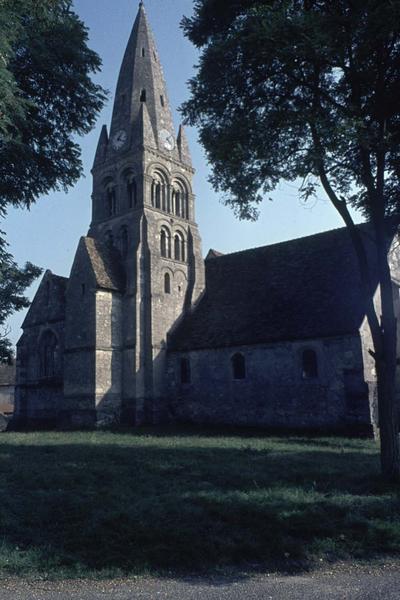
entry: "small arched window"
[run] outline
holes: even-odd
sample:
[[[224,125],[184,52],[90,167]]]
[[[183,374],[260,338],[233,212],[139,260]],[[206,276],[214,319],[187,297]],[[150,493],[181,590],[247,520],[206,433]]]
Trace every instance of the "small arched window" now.
[[[171,292],[171,278],[169,273],[165,273],[164,278],[164,290],[165,294],[170,294]]]
[[[185,260],[185,244],[184,239],[181,233],[176,233],[174,237],[174,256],[175,260],[176,260],[184,262]]]
[[[140,102],[146,102],[146,90],[144,89],[142,89],[140,96]]]
[[[110,217],[116,214],[117,210],[116,209],[116,196],[115,187],[111,184],[107,186],[106,191],[106,208],[107,216]]]
[[[302,375],[303,379],[309,379],[318,377],[318,364],[316,352],[312,349],[307,349],[302,352]]]
[[[167,204],[168,197],[167,188],[167,180],[165,175],[161,171],[156,171],[153,176],[153,180],[151,190],[151,202],[152,206],[158,209],[165,211],[168,209]]]
[[[172,195],[173,205],[173,211],[175,215],[183,218],[187,219],[189,214],[189,198],[186,184],[180,179],[176,179],[173,183]]]
[[[233,379],[238,380],[245,379],[246,375],[246,368],[245,359],[244,355],[240,353],[237,353],[232,356],[231,360],[232,370]]]
[[[121,254],[123,258],[127,258],[126,257],[128,253],[128,231],[126,227],[122,227],[120,235],[120,240]]]
[[[166,227],[162,227],[160,234],[160,248],[161,256],[167,258],[171,258],[171,235],[169,231]]]
[[[137,205],[137,190],[136,181],[132,178],[127,181],[127,192],[128,204],[128,208],[132,209],[133,208]]]
[[[40,377],[53,377],[57,375],[59,370],[58,359],[58,341],[56,335],[51,331],[46,331],[43,335],[40,342],[39,355],[40,364],[39,365],[39,371]]]
[[[155,188],[155,207],[159,209],[161,208],[161,203],[162,189],[161,182],[157,182]]]
[[[175,213],[177,216],[181,216],[181,195],[179,190],[175,191]]]
[[[189,384],[191,381],[191,369],[190,360],[187,358],[182,358],[180,362],[180,379],[182,384]]]

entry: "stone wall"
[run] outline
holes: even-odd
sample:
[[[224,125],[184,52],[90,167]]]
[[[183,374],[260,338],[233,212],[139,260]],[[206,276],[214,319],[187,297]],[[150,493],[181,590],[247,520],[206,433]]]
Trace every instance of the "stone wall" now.
[[[289,428],[336,428],[346,426],[368,426],[370,419],[367,387],[364,381],[362,355],[360,337],[355,336],[294,342],[193,351],[188,353],[172,352],[169,358],[170,393],[171,397],[170,416],[175,420],[200,424],[213,424]],[[304,379],[302,372],[302,354],[305,349],[315,350],[318,361],[318,377]],[[233,378],[231,358],[237,352],[244,354],[246,365],[246,378],[237,380]],[[190,361],[191,383],[180,383],[180,360],[187,357]]]

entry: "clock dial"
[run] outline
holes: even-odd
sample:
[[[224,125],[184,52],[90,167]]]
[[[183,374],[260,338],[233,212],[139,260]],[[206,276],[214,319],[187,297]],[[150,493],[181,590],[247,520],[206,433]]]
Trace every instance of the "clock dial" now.
[[[170,151],[174,149],[175,145],[175,140],[174,135],[169,132],[169,131],[165,129],[161,129],[160,133],[159,134],[159,138],[161,143],[164,148]]]
[[[123,147],[127,139],[127,134],[125,130],[121,129],[113,136],[112,143],[113,147],[118,150],[119,149]]]

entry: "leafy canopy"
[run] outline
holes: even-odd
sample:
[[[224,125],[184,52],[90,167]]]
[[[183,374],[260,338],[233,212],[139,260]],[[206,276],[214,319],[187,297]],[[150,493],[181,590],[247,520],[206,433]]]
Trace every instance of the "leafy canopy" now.
[[[30,302],[24,294],[27,287],[40,275],[42,270],[28,262],[23,269],[19,268],[8,251],[6,242],[0,238],[0,363],[8,359],[12,356],[11,344],[7,338],[7,331],[5,325],[8,318],[13,312],[18,311],[29,306]]]
[[[319,178],[336,196],[336,201],[359,208],[367,218],[383,217],[399,210],[400,144],[400,0],[303,0],[268,1],[264,0],[196,0],[193,18],[183,19],[184,32],[201,51],[197,75],[190,81],[191,99],[182,106],[188,124],[199,126],[201,140],[212,166],[212,182],[242,218],[256,218],[256,204],[282,180],[302,179],[301,191],[306,198],[315,193]]]
[[[42,194],[72,185],[81,175],[80,149],[73,136],[85,134],[93,127],[95,120],[105,101],[105,91],[99,86],[92,82],[90,76],[98,71],[101,63],[98,55],[87,47],[87,29],[72,10],[72,0],[0,0],[0,211],[4,214],[6,205],[28,206]]]

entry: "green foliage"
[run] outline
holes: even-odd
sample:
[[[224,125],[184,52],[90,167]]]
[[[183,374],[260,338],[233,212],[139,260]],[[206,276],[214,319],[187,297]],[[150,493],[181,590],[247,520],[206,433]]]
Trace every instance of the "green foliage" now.
[[[30,303],[24,292],[40,274],[42,270],[31,263],[28,262],[22,269],[18,267],[10,253],[7,252],[7,243],[0,236],[0,362],[11,359],[12,353],[11,344],[7,337],[7,333],[5,326],[7,319],[13,312],[18,311],[29,306]]]
[[[72,10],[72,0],[3,0],[0,4],[0,212],[9,204],[28,206],[42,194],[72,185],[81,175],[80,149],[73,136],[86,133],[93,127],[96,117],[104,104],[105,94],[101,87],[91,81],[90,75],[98,71],[101,63],[98,55],[87,47],[87,29]]]
[[[273,438],[243,435],[231,436],[212,433],[200,435],[183,431],[144,431],[133,434],[110,432],[2,434],[0,438],[0,520],[1,524],[0,577],[11,574],[59,577],[128,575],[168,570],[189,571],[234,566],[285,569],[308,568],[321,559],[369,558],[378,555],[397,554],[400,549],[400,508],[397,488],[386,485],[380,480],[378,452],[374,441],[331,438]]]
[[[213,169],[212,182],[216,189],[222,191],[239,216],[250,219],[257,216],[256,206],[264,195],[272,191],[281,179],[292,181],[301,178],[303,182],[301,191],[305,198],[316,192],[319,179],[325,175],[338,201],[360,209],[369,218],[399,212],[400,168],[400,106],[397,100],[400,95],[400,2],[396,0],[339,0],[334,2],[318,0],[237,0],[227,3],[223,0],[196,0],[193,18],[182,21],[185,34],[202,50],[197,75],[190,81],[191,99],[182,106],[188,124],[199,126],[201,139]]]

